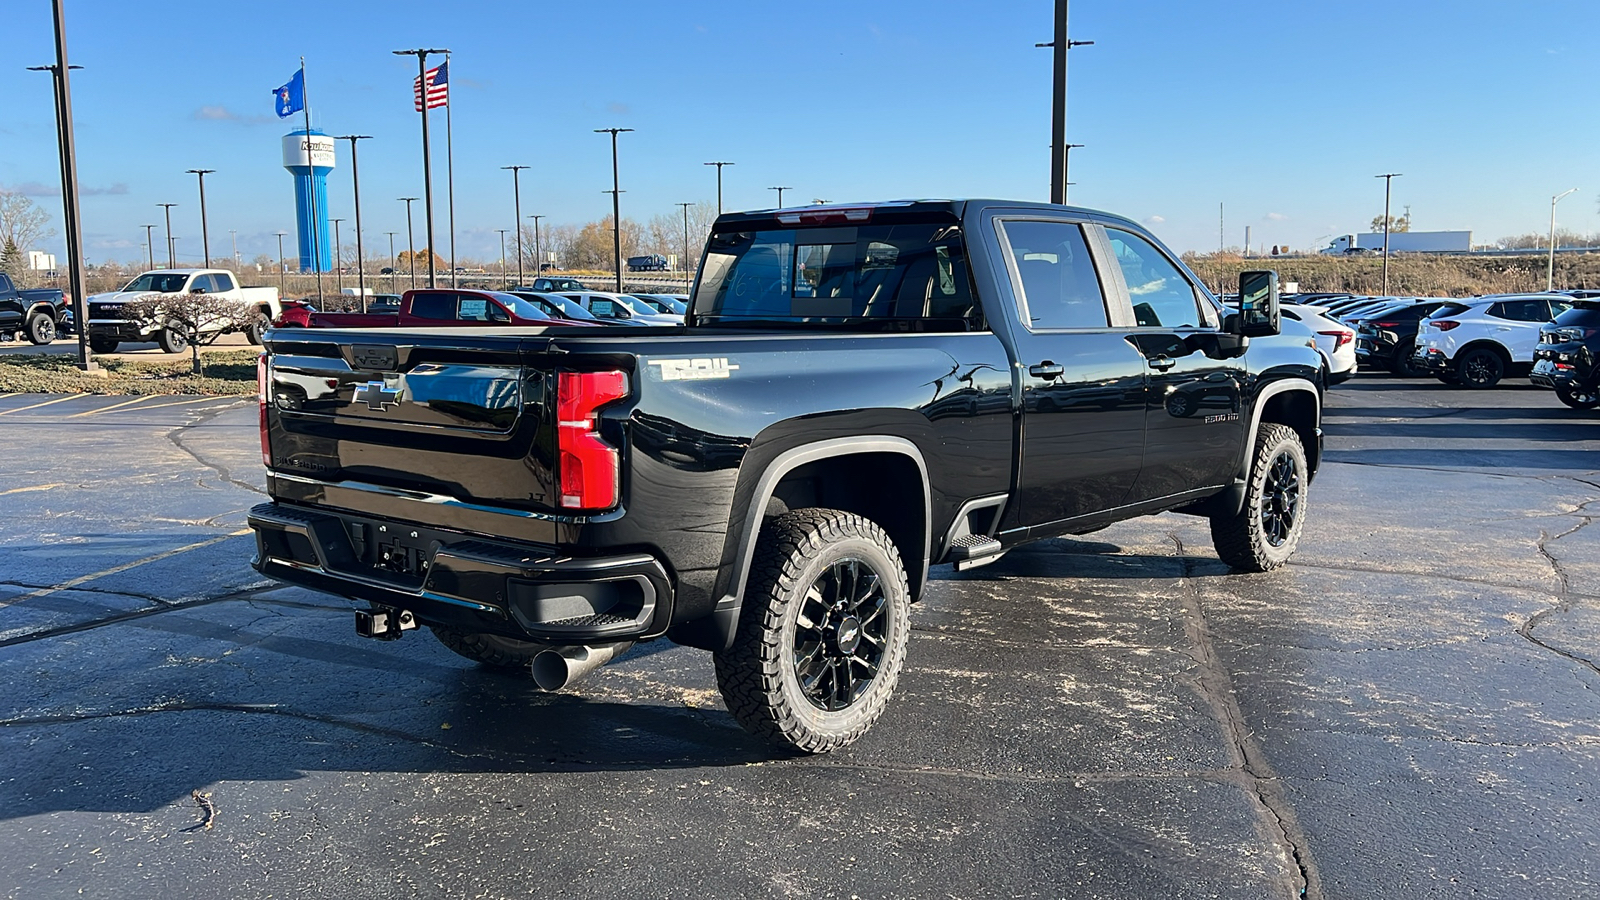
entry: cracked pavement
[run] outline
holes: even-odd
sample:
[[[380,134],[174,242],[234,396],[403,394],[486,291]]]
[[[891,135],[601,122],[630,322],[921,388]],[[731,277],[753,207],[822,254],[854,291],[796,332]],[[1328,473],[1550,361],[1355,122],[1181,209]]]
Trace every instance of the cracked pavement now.
[[[529,678],[485,672],[418,632],[392,644],[357,639],[345,600],[264,582],[251,569],[243,515],[262,496],[253,402],[216,398],[142,413],[93,396],[8,415],[28,397],[0,398],[0,684],[0,896],[589,897],[1590,897],[1599,885],[1600,827],[1591,808],[1600,800],[1600,540],[1600,415],[1573,412],[1521,381],[1484,393],[1363,375],[1329,394],[1327,452],[1299,555],[1285,570],[1234,576],[1216,560],[1204,521],[1170,514],[1025,548],[967,574],[940,567],[915,617],[906,673],[884,719],[857,745],[821,758],[776,757],[733,724],[716,693],[709,655],[659,642],[642,646],[564,695],[539,694]],[[196,790],[216,808],[206,830]]]

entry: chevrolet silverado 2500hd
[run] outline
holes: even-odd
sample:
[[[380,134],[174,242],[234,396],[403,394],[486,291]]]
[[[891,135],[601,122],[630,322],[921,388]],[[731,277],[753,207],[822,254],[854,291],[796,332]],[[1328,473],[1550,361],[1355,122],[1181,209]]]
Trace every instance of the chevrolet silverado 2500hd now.
[[[911,603],[926,590],[930,565],[981,566],[1026,541],[1091,531],[1114,521],[1171,510],[1208,517],[1218,554],[1236,569],[1259,571],[1281,566],[1296,548],[1320,456],[1321,358],[1305,339],[1278,334],[1276,276],[1245,272],[1240,310],[1225,309],[1155,237],[1125,218],[1063,206],[968,199],[726,213],[714,223],[685,326],[646,328],[277,329],[268,334],[262,364],[261,446],[271,500],[251,511],[261,573],[371,604],[356,614],[359,633],[389,639],[426,624],[451,650],[491,666],[529,667],[539,686],[556,690],[641,641],[664,638],[712,651],[721,695],[740,724],[776,744],[816,753],[854,741],[880,716],[905,663]]]

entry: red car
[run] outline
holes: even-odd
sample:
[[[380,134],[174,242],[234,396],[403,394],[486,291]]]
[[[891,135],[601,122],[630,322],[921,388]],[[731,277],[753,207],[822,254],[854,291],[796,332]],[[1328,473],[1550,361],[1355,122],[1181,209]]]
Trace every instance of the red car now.
[[[419,289],[405,292],[397,312],[338,313],[318,312],[305,302],[286,300],[284,312],[274,324],[280,327],[320,327],[335,328],[477,326],[496,325],[519,326],[589,326],[595,323],[553,317],[525,299],[504,292],[458,289]]]

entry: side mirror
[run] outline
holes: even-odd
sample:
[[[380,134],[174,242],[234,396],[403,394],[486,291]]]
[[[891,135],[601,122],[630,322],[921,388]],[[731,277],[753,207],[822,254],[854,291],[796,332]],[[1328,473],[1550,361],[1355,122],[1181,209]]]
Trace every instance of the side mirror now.
[[[202,287],[195,287],[190,289],[189,293],[195,295],[202,295],[208,293],[206,289]]]
[[[1245,337],[1256,337],[1276,335],[1280,333],[1280,301],[1278,279],[1276,271],[1246,271],[1239,274],[1240,309],[1236,333]]]

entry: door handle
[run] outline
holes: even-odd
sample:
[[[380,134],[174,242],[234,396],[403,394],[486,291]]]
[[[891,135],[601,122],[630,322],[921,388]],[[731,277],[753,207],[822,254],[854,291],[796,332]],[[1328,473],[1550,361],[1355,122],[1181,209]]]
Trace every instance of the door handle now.
[[[1161,355],[1147,360],[1149,367],[1161,371],[1165,371],[1171,369],[1175,364],[1175,360],[1164,355]]]
[[[1047,360],[1029,367],[1030,375],[1043,379],[1052,379],[1061,377],[1064,373],[1064,367]]]

